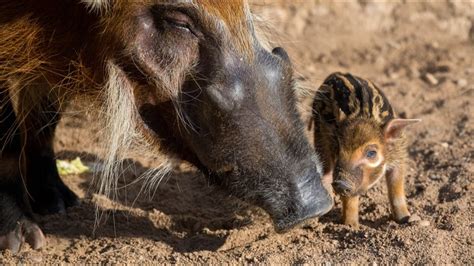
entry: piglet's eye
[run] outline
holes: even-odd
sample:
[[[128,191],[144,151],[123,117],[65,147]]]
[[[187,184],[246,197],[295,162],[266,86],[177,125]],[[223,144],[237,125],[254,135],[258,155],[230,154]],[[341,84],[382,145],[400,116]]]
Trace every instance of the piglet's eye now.
[[[366,153],[366,157],[370,159],[372,159],[376,157],[377,153],[377,151],[373,150],[368,150]]]

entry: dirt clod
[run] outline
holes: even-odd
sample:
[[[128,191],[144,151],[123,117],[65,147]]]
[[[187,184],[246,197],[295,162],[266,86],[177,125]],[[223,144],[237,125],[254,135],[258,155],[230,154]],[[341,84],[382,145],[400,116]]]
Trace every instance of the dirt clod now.
[[[426,227],[430,225],[430,222],[426,220],[422,220],[418,222],[419,226]]]

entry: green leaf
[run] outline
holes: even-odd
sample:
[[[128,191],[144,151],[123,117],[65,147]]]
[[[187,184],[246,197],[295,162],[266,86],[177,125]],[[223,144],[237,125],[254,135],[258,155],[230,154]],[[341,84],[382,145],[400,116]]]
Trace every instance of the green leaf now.
[[[56,163],[58,171],[60,175],[67,175],[80,174],[85,173],[90,171],[89,167],[88,167],[82,163],[81,159],[78,156],[76,159],[72,160],[56,160]]]

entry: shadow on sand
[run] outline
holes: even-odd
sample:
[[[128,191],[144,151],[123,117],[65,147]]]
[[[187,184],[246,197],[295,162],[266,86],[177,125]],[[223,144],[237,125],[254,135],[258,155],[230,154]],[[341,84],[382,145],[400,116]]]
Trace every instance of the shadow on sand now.
[[[109,200],[91,193],[92,174],[84,174],[78,177],[79,183],[71,186],[72,190],[86,192],[79,205],[68,209],[66,214],[59,214],[37,217],[45,233],[53,235],[71,238],[88,237],[118,237],[145,238],[165,243],[172,247],[176,252],[190,252],[204,250],[215,251],[224,244],[227,236],[220,234],[213,234],[211,231],[237,229],[250,223],[250,218],[238,214],[244,212],[249,208],[240,202],[208,184],[206,178],[197,171],[172,171],[162,182],[150,198],[142,191],[143,181],[136,181],[137,177],[148,169],[135,161],[127,160],[127,168],[133,170],[124,174],[118,182],[118,187],[126,187],[118,190],[117,199],[114,203]],[[85,163],[92,162],[100,162],[94,155],[68,151],[58,153],[57,157],[61,159],[73,159],[80,156]],[[97,205],[101,215],[105,217],[95,231]],[[112,210],[112,204],[118,204],[118,209]]]

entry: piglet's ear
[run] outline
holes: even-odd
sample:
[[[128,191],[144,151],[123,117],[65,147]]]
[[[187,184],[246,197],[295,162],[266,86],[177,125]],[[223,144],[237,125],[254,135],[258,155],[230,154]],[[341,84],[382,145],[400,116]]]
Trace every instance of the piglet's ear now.
[[[421,121],[421,119],[391,119],[387,124],[384,129],[384,135],[385,139],[390,141],[399,137],[403,131],[405,127],[412,124],[417,123]]]

